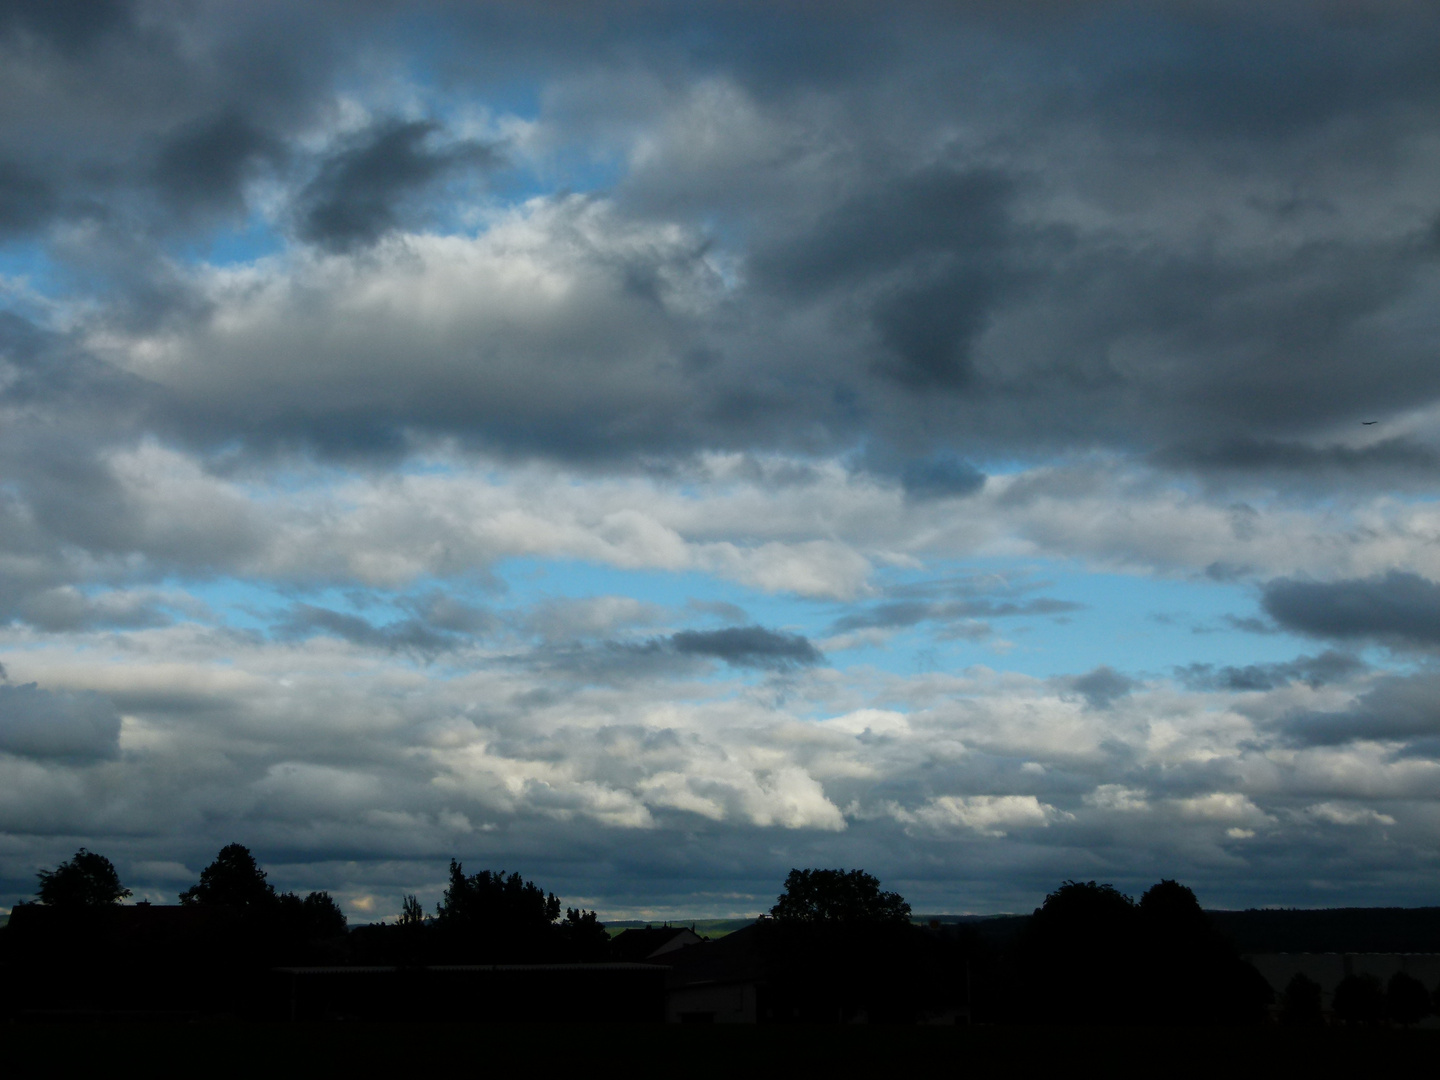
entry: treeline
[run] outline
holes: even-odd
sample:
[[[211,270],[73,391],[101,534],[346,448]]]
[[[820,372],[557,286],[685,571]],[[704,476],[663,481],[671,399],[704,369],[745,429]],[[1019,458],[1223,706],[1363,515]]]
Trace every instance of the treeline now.
[[[1215,928],[1190,889],[1164,879],[1134,901],[1108,884],[1068,881],[1051,893],[1028,920],[1011,924],[1015,932],[996,938],[972,924],[913,926],[908,907],[893,892],[870,902],[871,917],[797,916],[797,911],[824,911],[824,903],[795,903],[792,894],[798,884],[813,892],[814,877],[834,871],[793,872],[780,901],[755,928],[756,950],[770,977],[772,1005],[782,1018],[801,1020],[848,1019],[903,1021],[944,1015],[947,1005],[959,1004],[972,1020],[988,1023],[1059,1025],[1248,1025],[1269,1022],[1273,995],[1268,983]],[[864,874],[873,898],[878,884]],[[832,891],[844,883],[832,877]]]
[[[1133,899],[1105,883],[1064,881],[1028,919],[995,920],[1005,933],[977,924],[915,925],[909,904],[862,870],[792,870],[774,906],[753,925],[721,939],[646,958],[669,969],[653,986],[657,1004],[666,994],[702,1003],[713,985],[751,985],[758,997],[753,1017],[761,1022],[906,1022],[947,1017],[1006,1024],[1115,1025],[1320,1025],[1328,1022],[1414,1024],[1430,1014],[1440,995],[1403,973],[1383,985],[1373,977],[1352,975],[1338,985],[1326,1013],[1320,986],[1298,974],[1278,997],[1185,886],[1167,878]],[[178,898],[178,906],[119,905],[129,895],[108,859],[84,849],[53,870],[40,872],[36,903],[17,906],[0,938],[0,992],[11,1015],[43,1000],[65,1010],[113,1011],[116,986],[154,1010],[254,1011],[263,1000],[271,1012],[295,1000],[294,979],[331,979],[335,972],[408,972],[433,980],[486,965],[532,965],[525,970],[610,972],[611,991],[577,990],[595,1005],[641,969],[591,966],[620,957],[594,911],[572,908],[518,873],[484,870],[469,874],[451,859],[447,888],[432,912],[407,895],[398,921],[348,930],[344,914],[327,892],[277,892],[246,847],[231,843]],[[337,1015],[384,1014],[407,975],[364,984],[345,973],[330,1007]],[[488,990],[491,1011],[508,1007],[509,983],[495,982]],[[293,988],[277,996],[275,978],[288,970]],[[573,1015],[586,1016],[586,1002],[576,1000]]]
[[[1304,974],[1295,974],[1278,994],[1243,956],[1230,928],[1238,923],[1251,932],[1240,940],[1252,951],[1274,952],[1277,936],[1297,952],[1355,952],[1376,941],[1388,952],[1417,951],[1414,942],[1428,943],[1436,912],[1378,911],[1208,913],[1202,910],[1190,889],[1165,879],[1134,900],[1108,885],[1069,881],[1050,894],[1035,914],[955,927],[974,969],[976,1017],[985,1020],[1020,1023],[1241,1025],[1273,1022],[1292,1027],[1321,1027],[1327,1024],[1411,1026],[1440,1010],[1440,985],[1429,989],[1407,972],[1396,972],[1385,982],[1369,974],[1349,974],[1337,984],[1326,1009],[1322,986]],[[1285,917],[1297,915],[1324,931],[1323,949],[1285,924]],[[1358,940],[1346,929],[1365,931]]]
[[[399,922],[358,927],[349,937],[350,952],[360,964],[434,964],[596,962],[611,959],[611,940],[595,912],[567,907],[562,919],[560,900],[518,874],[484,870],[467,876],[460,862],[451,859],[448,885],[433,915],[427,915],[414,895],[405,896]]]
[[[349,933],[345,914],[327,891],[277,892],[247,847],[235,842],[222,848],[193,885],[178,894],[179,903],[196,917],[177,921],[218,960],[243,955],[253,964],[428,964],[588,962],[610,959],[610,937],[593,910],[563,908],[559,899],[517,873],[484,870],[467,876],[459,862],[451,859],[447,889],[433,913],[427,913],[414,895],[405,896],[398,922],[362,926]],[[107,857],[83,849],[53,870],[39,872],[36,905],[44,911],[25,912],[21,922],[78,925],[76,915],[95,914],[131,896]]]
[[[1018,937],[1004,949],[977,949],[976,960],[986,986],[977,1005],[993,1019],[1038,1023],[1253,1024],[1267,1020],[1273,992],[1262,976],[1240,957],[1233,944],[1219,934],[1189,888],[1167,879],[1149,888],[1137,902],[1109,885],[1069,880],[1047,896]]]

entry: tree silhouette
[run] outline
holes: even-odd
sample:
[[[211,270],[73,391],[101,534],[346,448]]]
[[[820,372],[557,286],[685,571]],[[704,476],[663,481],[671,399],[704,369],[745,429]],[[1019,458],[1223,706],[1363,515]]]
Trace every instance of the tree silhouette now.
[[[1082,1023],[1135,1022],[1141,1002],[1142,967],[1139,962],[1140,914],[1132,899],[1110,885],[1069,880],[1047,896],[1042,906],[1034,911],[1023,941],[1030,1010],[1034,1018],[1049,1022]]]
[[[526,881],[517,873],[506,874],[502,871],[481,871],[467,877],[459,861],[452,859],[450,863],[450,882],[437,909],[437,922],[446,927],[478,927],[488,924],[502,924],[517,928],[549,927],[559,918],[561,905],[553,893],[547,894],[532,882]]]
[[[1163,879],[1144,893],[1138,904],[1140,940],[1139,960],[1145,986],[1140,1005],[1140,1016],[1160,1023],[1263,1023],[1274,995],[1267,982],[1215,930],[1192,890],[1171,879]]]
[[[70,909],[93,907],[117,903],[121,899],[130,897],[132,892],[121,885],[115,868],[108,858],[81,847],[71,860],[59,864],[54,870],[37,872],[39,883],[37,894],[39,902],[47,906]]]
[[[778,1019],[831,1023],[864,1017],[869,1022],[912,1022],[923,1009],[956,997],[955,980],[942,961],[938,936],[911,923],[911,907],[898,893],[882,890],[877,878],[860,869],[791,869],[770,916],[754,927],[754,943],[767,971],[767,1009]]]
[[[1283,992],[1280,1017],[1280,1024],[1289,1027],[1317,1027],[1324,1026],[1322,1007],[1322,986],[1302,973],[1295,973]]]
[[[1389,1017],[1396,1022],[1406,1026],[1417,1023],[1430,1013],[1430,995],[1419,980],[1404,972],[1396,972],[1389,981],[1386,990],[1386,1006]]]
[[[596,912],[592,910],[566,908],[566,918],[559,923],[558,929],[562,938],[564,951],[571,958],[584,961],[603,960],[611,956],[610,938],[604,926],[599,920]]]
[[[1372,1024],[1382,1020],[1386,1013],[1385,994],[1377,977],[1367,974],[1352,974],[1342,979],[1334,991],[1333,1006],[1336,1017],[1349,1024],[1363,1023]]]
[[[453,958],[451,962],[532,962],[552,960],[560,943],[554,924],[561,914],[560,900],[518,874],[484,870],[467,876],[458,860],[450,860],[450,882],[437,906],[432,926],[434,933],[432,947]]]
[[[785,924],[844,924],[910,923],[911,907],[898,893],[881,891],[878,879],[862,870],[824,869],[792,869],[786,878],[784,890],[771,910],[772,917]]]
[[[1210,924],[1192,890],[1171,879],[1163,879],[1142,894],[1138,907],[1143,920],[1155,930],[1173,939],[1186,941],[1207,940],[1211,933]]]
[[[347,925],[346,916],[328,892],[318,891],[307,894],[303,899],[292,892],[280,893],[275,899],[281,926],[292,935],[308,940],[338,937],[345,933]]]
[[[267,874],[259,868],[249,849],[238,843],[233,843],[222,848],[213,862],[202,871],[197,884],[178,895],[183,905],[201,904],[234,907],[243,909],[269,907],[276,902],[275,890],[266,880]]]
[[[427,918],[422,905],[414,894],[408,894],[403,897],[401,914],[398,921],[398,925],[405,926],[421,926],[426,922]]]

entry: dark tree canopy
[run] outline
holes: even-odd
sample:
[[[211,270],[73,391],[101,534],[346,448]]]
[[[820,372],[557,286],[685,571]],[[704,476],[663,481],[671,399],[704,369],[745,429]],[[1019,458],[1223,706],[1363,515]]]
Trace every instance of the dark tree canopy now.
[[[898,893],[881,891],[878,879],[862,870],[826,869],[792,869],[786,879],[783,892],[771,910],[771,915],[781,923],[804,924],[845,924],[910,923],[911,907]]]
[[[1322,986],[1302,973],[1296,973],[1283,991],[1280,1016],[1281,1024],[1288,1027],[1323,1027],[1325,1023],[1322,1008]]]
[[[182,905],[199,904],[245,908],[268,907],[276,902],[275,890],[266,880],[267,874],[260,869],[249,849],[238,843],[233,843],[223,847],[213,862],[202,871],[199,882],[178,895]]]
[[[1264,1020],[1272,993],[1264,979],[1218,936],[1190,888],[1165,878],[1145,892],[1138,904],[1109,884],[1068,880],[1047,896],[1027,927],[1023,941],[1030,1015],[1037,1019],[1070,1023],[1258,1023]]]
[[[308,893],[303,899],[291,891],[276,896],[281,923],[294,933],[307,939],[330,938],[344,935],[347,927],[346,917],[339,906],[326,891]]]
[[[1138,906],[1141,914],[1147,924],[1156,931],[1172,937],[1202,937],[1210,935],[1210,924],[1193,891],[1171,879],[1163,879],[1141,895]]]
[[[59,864],[54,870],[38,872],[39,886],[36,894],[43,905],[65,908],[91,907],[112,904],[133,894],[121,885],[115,868],[108,858],[81,847],[71,860]]]
[[[437,922],[444,928],[501,926],[520,931],[551,926],[560,917],[561,903],[552,893],[548,894],[532,882],[523,880],[517,872],[507,875],[502,871],[481,871],[467,877],[460,863],[452,858],[450,865],[450,882],[437,909]]]
[[[399,926],[423,926],[427,919],[422,905],[414,894],[406,894],[402,902],[402,911],[398,921]]]
[[[1431,1012],[1430,994],[1419,980],[1405,972],[1396,972],[1389,981],[1386,988],[1386,1004],[1389,1017],[1396,1022],[1407,1026],[1417,1023]]]
[[[1370,974],[1351,974],[1342,979],[1335,989],[1332,1002],[1336,1017],[1349,1024],[1374,1024],[1385,1018],[1386,1012],[1385,994],[1379,979]]]
[[[1046,927],[1053,926],[1083,928],[1092,933],[1098,931],[1111,932],[1134,925],[1136,908],[1133,900],[1110,885],[1068,880],[1046,897],[1042,906],[1034,912],[1037,924]],[[1174,897],[1154,902],[1153,907],[1162,908],[1174,902]]]

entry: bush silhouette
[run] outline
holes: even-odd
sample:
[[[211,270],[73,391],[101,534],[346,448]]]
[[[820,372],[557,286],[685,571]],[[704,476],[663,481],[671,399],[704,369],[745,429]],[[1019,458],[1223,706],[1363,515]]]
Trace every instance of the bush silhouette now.
[[[1386,986],[1386,1007],[1389,1018],[1398,1023],[1408,1026],[1418,1022],[1430,1013],[1430,995],[1419,980],[1404,972],[1396,972]]]
[[[1324,1025],[1322,1006],[1322,986],[1302,973],[1296,973],[1283,991],[1280,1018],[1280,1024],[1289,1027],[1316,1027]]]
[[[1333,1000],[1333,1009],[1338,1019],[1348,1024],[1375,1024],[1386,1016],[1386,1001],[1384,992],[1376,976],[1352,974],[1343,978],[1336,988]]]

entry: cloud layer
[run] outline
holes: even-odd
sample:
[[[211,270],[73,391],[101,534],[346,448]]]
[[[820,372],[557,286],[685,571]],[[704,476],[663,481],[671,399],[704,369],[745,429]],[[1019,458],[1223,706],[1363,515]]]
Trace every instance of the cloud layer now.
[[[593,16],[500,4],[117,3],[0,5],[0,650],[0,904],[29,895],[35,870],[85,846],[111,854],[138,893],[168,899],[226,841],[252,843],[285,885],[332,889],[357,917],[392,914],[402,893],[438,889],[447,857],[503,863],[606,912],[758,911],[792,865],[864,865],[923,908],[1026,909],[1064,877],[1141,882],[1179,876],[1211,903],[1411,902],[1424,895],[1437,835],[1435,647],[1440,638],[1440,520],[1429,492],[1440,447],[1434,312],[1440,308],[1439,18],[1421,7],[1324,9],[1209,3],[1144,12],[1097,2],[1017,12],[987,4],[854,7],[841,19],[767,5],[614,5]]]

